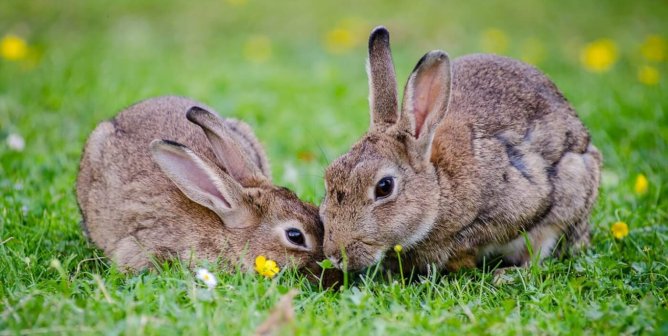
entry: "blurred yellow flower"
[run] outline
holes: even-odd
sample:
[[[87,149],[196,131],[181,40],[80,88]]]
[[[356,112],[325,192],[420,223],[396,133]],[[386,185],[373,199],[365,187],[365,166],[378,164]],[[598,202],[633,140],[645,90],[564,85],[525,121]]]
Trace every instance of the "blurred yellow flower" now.
[[[0,41],[0,55],[1,57],[11,61],[17,61],[25,59],[28,54],[28,46],[25,40],[15,35],[11,34],[7,34]]]
[[[659,62],[664,60],[665,58],[667,46],[666,42],[661,36],[657,35],[651,35],[647,36],[644,42],[641,47],[641,52],[645,59],[650,61]]]
[[[338,22],[336,26],[327,32],[324,38],[325,49],[330,53],[339,54],[345,53],[361,44],[369,29],[368,25],[360,18],[353,17],[349,18],[345,18]]]
[[[505,32],[497,28],[489,28],[482,33],[481,42],[481,46],[483,51],[491,53],[502,54],[507,50],[509,42],[509,38]]]
[[[637,77],[639,81],[643,84],[650,86],[657,85],[660,80],[660,73],[656,68],[652,66],[644,65],[638,69]]]
[[[267,259],[263,256],[258,256],[255,260],[255,269],[257,273],[261,275],[269,278],[273,278],[280,270],[275,261]]]
[[[226,3],[233,6],[242,6],[246,4],[247,2],[247,0],[225,0]]]
[[[536,65],[544,59],[545,55],[545,48],[539,39],[535,38],[530,38],[525,40],[522,44],[520,48],[521,52],[521,59],[525,62],[531,64]]]
[[[310,162],[314,160],[315,159],[315,155],[313,152],[306,150],[302,150],[298,152],[297,153],[297,158],[302,161],[306,162]]]
[[[636,194],[641,195],[645,194],[648,190],[649,184],[648,180],[644,174],[638,174],[636,178],[634,186],[634,190]]]
[[[401,253],[403,249],[402,245],[398,244],[394,246],[394,251],[397,253]]]
[[[326,48],[329,52],[339,54],[343,53],[353,48],[357,44],[355,38],[353,34],[350,30],[343,28],[334,28],[328,32],[325,40]]]
[[[582,50],[580,56],[581,62],[585,69],[591,72],[600,73],[608,71],[613,66],[617,59],[617,47],[614,41],[610,39],[600,39],[587,44]]]
[[[253,62],[258,63],[263,63],[270,59],[272,55],[272,49],[271,40],[267,36],[261,35],[257,35],[255,36],[251,36],[246,42],[244,46],[244,54],[247,59]]]
[[[628,235],[629,233],[628,225],[625,222],[619,221],[613,224],[611,228],[611,231],[613,235],[616,239],[622,239]]]

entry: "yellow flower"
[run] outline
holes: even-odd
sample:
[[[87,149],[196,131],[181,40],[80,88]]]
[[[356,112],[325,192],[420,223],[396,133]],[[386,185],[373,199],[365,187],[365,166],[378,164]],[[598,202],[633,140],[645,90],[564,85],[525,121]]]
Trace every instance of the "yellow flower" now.
[[[486,52],[495,53],[499,54],[504,53],[507,49],[509,42],[508,37],[505,32],[499,29],[495,28],[491,28],[484,31],[481,38],[481,43],[482,49]]]
[[[272,48],[270,39],[266,36],[262,35],[257,35],[255,36],[251,36],[246,42],[244,46],[244,54],[247,59],[253,62],[258,63],[263,63],[270,59],[272,55]]]
[[[1,57],[11,61],[16,61],[20,60],[25,59],[28,54],[28,46],[26,42],[21,38],[15,35],[11,34],[7,34],[0,41],[0,55]]]
[[[580,57],[581,62],[585,69],[591,72],[600,73],[608,71],[617,60],[617,47],[614,41],[610,39],[600,39],[587,44],[581,52]]]
[[[367,33],[369,29],[366,23],[362,20],[358,18],[345,18],[337,23],[335,27],[327,32],[324,38],[324,43],[327,51],[336,54],[343,54],[358,46],[363,40],[363,38]]]
[[[658,70],[654,67],[645,65],[639,68],[637,76],[638,80],[643,84],[650,86],[657,85],[660,80],[660,75]]]
[[[664,60],[665,58],[667,46],[666,42],[661,36],[657,35],[651,35],[647,36],[641,48],[641,52],[645,59],[650,61],[659,62]]]
[[[401,253],[403,249],[402,245],[398,244],[394,246],[394,251],[397,253]]]
[[[648,190],[649,184],[648,180],[644,174],[638,174],[635,181],[634,190],[636,194],[641,195],[645,194]]]
[[[616,239],[622,239],[628,235],[629,233],[628,225],[625,222],[619,221],[613,224],[611,228],[611,231],[613,235]]]
[[[267,259],[263,256],[258,256],[255,260],[255,269],[257,273],[261,275],[269,278],[273,278],[280,270],[275,261]]]

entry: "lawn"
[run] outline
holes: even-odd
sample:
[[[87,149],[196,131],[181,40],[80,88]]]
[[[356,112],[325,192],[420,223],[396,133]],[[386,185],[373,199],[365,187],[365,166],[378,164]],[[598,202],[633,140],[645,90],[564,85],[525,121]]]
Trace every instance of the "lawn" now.
[[[393,1],[341,2],[236,0],[188,2],[169,1],[85,1],[7,0],[0,2],[0,36],[4,42],[0,64],[0,335],[29,334],[249,334],[255,331],[286,291],[296,288],[294,323],[274,326],[285,334],[332,334],[668,334],[668,107],[668,4],[663,1],[451,1],[405,2]],[[478,269],[430,276],[404,283],[397,276],[355,277],[347,289],[323,291],[288,269],[271,280],[240,272],[224,272],[214,265],[205,265],[218,277],[219,283],[211,292],[179,263],[135,275],[123,274],[83,237],[73,188],[84,141],[94,126],[136,101],[159,95],[174,94],[192,97],[216,108],[223,115],[241,118],[251,124],[266,147],[276,183],[294,189],[301,198],[318,204],[323,195],[323,169],[362,135],[368,126],[367,78],[364,71],[367,33],[380,23],[391,31],[395,63],[401,87],[416,61],[429,49],[445,49],[453,57],[474,52],[492,52],[527,60],[549,75],[577,110],[605,159],[599,200],[591,219],[593,245],[583,254],[566,260],[551,260],[529,269],[509,272],[502,282],[494,282],[491,274]],[[610,227],[619,220],[627,224],[630,233],[621,239],[614,238]]]

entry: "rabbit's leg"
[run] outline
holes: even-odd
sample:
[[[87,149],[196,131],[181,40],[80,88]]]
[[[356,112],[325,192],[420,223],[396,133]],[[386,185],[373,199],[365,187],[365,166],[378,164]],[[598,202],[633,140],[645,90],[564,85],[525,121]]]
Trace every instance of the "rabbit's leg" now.
[[[550,181],[553,187],[551,196],[552,205],[548,214],[533,228],[526,234],[530,247],[526,246],[525,237],[521,236],[502,246],[495,248],[509,263],[519,265],[530,263],[533,256],[534,261],[540,261],[552,254],[558,242],[563,240],[562,250],[578,250],[588,245],[589,239],[589,232],[588,219],[597,194],[600,155],[593,146],[589,146],[588,151],[582,154],[571,152],[566,153],[557,164],[550,169]]]
[[[117,263],[123,267],[132,270],[141,270],[150,266],[151,252],[139,242],[135,236],[131,235],[121,239],[114,244],[115,248],[107,254]]]
[[[501,256],[503,260],[503,265],[527,267],[531,261],[535,261],[539,262],[550,255],[561,238],[562,232],[559,225],[541,223],[525,234],[521,234],[516,238],[505,244],[501,245],[489,245],[480,250],[477,258],[479,261],[488,256]]]
[[[580,154],[571,152],[566,154],[552,170],[553,196],[553,206],[550,212],[539,226],[549,225],[559,228],[563,237],[560,247],[554,251],[556,255],[561,256],[569,252],[576,252],[589,245],[589,218],[598,193],[601,156],[595,146],[589,145],[586,152]]]
[[[567,228],[564,238],[560,245],[555,249],[554,254],[557,257],[562,257],[575,254],[586,248],[590,243],[590,224],[587,218],[583,218]]]

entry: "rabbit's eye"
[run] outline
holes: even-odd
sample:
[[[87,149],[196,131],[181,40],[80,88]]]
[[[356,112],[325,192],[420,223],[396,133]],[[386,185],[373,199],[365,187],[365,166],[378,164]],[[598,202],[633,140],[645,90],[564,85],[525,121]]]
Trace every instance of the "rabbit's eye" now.
[[[298,229],[294,228],[291,228],[286,230],[286,236],[288,240],[292,243],[296,245],[303,246],[305,246],[305,238],[302,232]]]
[[[375,191],[375,196],[376,200],[384,198],[388,196],[392,193],[394,186],[394,180],[393,178],[388,176],[389,177],[384,177],[376,184]]]

